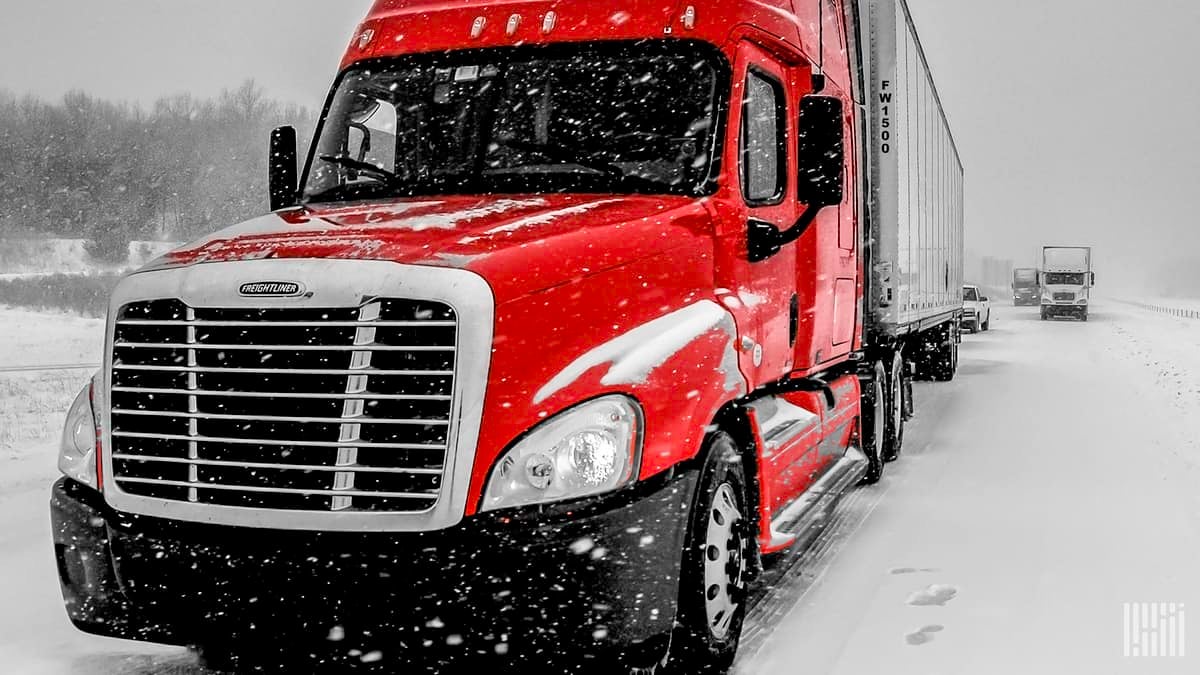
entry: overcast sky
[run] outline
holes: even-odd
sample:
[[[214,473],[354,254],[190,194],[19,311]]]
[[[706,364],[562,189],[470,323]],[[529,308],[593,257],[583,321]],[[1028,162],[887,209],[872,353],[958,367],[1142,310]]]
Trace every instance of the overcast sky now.
[[[968,247],[978,252],[1014,258],[1020,264],[1033,264],[1033,250],[1044,243],[1094,243],[1102,279],[1125,279],[1166,259],[1190,255],[1200,242],[1194,212],[1200,192],[1200,91],[1193,85],[1200,48],[1200,0],[909,0],[959,143],[967,173]],[[54,97],[78,87],[106,97],[147,101],[179,91],[208,96],[253,76],[275,97],[314,107],[321,103],[340,56],[370,0],[7,0],[0,20],[0,88]]]
[[[367,0],[4,0],[0,12],[0,88],[55,97],[75,87],[106,97],[149,102],[165,94],[187,92],[207,97],[253,76],[273,97],[317,108],[322,103],[344,49],[371,2]]]
[[[1200,1],[1186,0],[909,0],[949,113],[966,168],[968,246],[976,251],[1001,253],[1032,265],[1034,248],[1044,243],[1093,243],[1097,248],[1098,281],[1136,282],[1144,271],[1184,257],[1200,261],[1200,234],[1195,214],[1200,192],[1200,91],[1194,86],[1196,65],[1200,58]]]

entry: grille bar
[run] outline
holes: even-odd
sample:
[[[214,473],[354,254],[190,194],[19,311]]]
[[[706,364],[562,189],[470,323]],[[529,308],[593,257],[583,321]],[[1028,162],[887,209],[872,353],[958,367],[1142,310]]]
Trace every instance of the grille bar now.
[[[173,327],[185,327],[194,326],[198,328],[215,327],[223,327],[238,328],[242,327],[287,328],[351,328],[366,327],[389,328],[452,328],[457,326],[456,321],[380,321],[376,322],[356,321],[227,321],[202,320],[188,321],[120,319],[116,322],[116,326]]]
[[[343,442],[305,441],[216,437],[193,435],[166,434],[139,432],[113,431],[112,436],[123,438],[136,438],[150,440],[179,440],[204,443],[265,446],[322,447],[336,448],[349,447],[364,447],[386,449],[444,451],[448,448],[444,445],[366,442]]]
[[[355,394],[284,392],[221,391],[198,389],[151,388],[145,387],[115,386],[113,392],[120,393],[171,395],[214,396],[240,398],[265,398],[310,399],[314,400],[360,398],[371,400],[404,401],[451,401],[451,395],[420,395],[359,393]]]
[[[377,352],[387,351],[396,352],[455,352],[454,347],[432,346],[402,346],[371,344],[346,346],[338,345],[263,345],[255,344],[245,345],[194,343],[152,343],[116,342],[114,347],[121,348],[172,349],[184,347],[199,350],[226,351],[272,351],[287,352],[316,351],[329,352],[360,351],[367,349]]]
[[[113,368],[117,370],[155,372],[194,373],[232,373],[255,374],[312,375],[343,375],[420,376],[448,377],[453,375],[454,371],[432,370],[386,370],[369,368],[347,369],[308,369],[286,368],[248,368],[224,367],[137,365],[114,363]],[[192,360],[191,354],[188,361]]]
[[[285,470],[319,472],[336,472],[352,470],[357,473],[397,473],[419,475],[440,476],[444,472],[440,469],[377,467],[357,465],[352,467],[296,464],[283,464],[259,462],[236,462],[185,458],[158,457],[126,454],[115,454],[112,459],[140,462],[192,465],[235,468]]]
[[[112,414],[173,418],[221,420],[233,421],[280,422],[338,424],[350,422],[365,424],[400,425],[443,426],[449,425],[449,419],[378,419],[367,417],[343,417],[335,418],[288,416],[216,414],[192,412],[184,413],[180,412],[149,410],[130,410],[113,408]]]
[[[426,493],[338,490],[326,490],[291,488],[283,488],[230,485],[215,483],[201,483],[117,476],[116,481],[121,482],[164,486],[248,492],[257,493],[365,497],[409,499],[429,500],[438,496],[437,490]]]

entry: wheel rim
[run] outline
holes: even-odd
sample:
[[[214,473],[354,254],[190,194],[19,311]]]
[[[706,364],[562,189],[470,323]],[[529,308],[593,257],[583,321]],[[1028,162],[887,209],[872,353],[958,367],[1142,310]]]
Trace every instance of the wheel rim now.
[[[730,634],[733,620],[740,606],[745,574],[744,542],[739,525],[743,518],[733,486],[724,482],[717,488],[707,520],[704,560],[704,583],[705,605],[709,628],[713,636],[720,641]]]

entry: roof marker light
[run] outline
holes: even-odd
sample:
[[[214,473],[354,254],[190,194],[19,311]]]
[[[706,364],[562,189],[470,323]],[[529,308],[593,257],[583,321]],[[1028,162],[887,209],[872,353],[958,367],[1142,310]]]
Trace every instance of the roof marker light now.
[[[685,10],[681,20],[685,28],[689,30],[694,29],[696,22],[696,10],[694,6],[688,6]]]
[[[480,16],[475,19],[472,25],[470,34],[472,38],[476,39],[482,36],[484,29],[486,26],[487,22],[485,17]]]
[[[361,33],[358,38],[357,43],[359,50],[364,49],[371,43],[375,36],[375,29],[368,28]]]
[[[521,16],[518,14],[513,14],[508,20],[506,30],[507,36],[514,36],[517,32],[522,20]]]
[[[552,32],[556,26],[557,20],[557,14],[553,11],[549,11],[545,16],[542,23],[542,31],[544,34],[548,34]]]

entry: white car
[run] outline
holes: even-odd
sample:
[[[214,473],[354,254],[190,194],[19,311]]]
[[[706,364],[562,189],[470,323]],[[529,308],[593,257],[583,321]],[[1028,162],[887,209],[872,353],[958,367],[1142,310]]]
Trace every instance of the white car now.
[[[977,286],[965,285],[963,289],[964,312],[962,321],[963,327],[968,329],[973,333],[990,330],[991,308],[989,298],[981,293]]]

